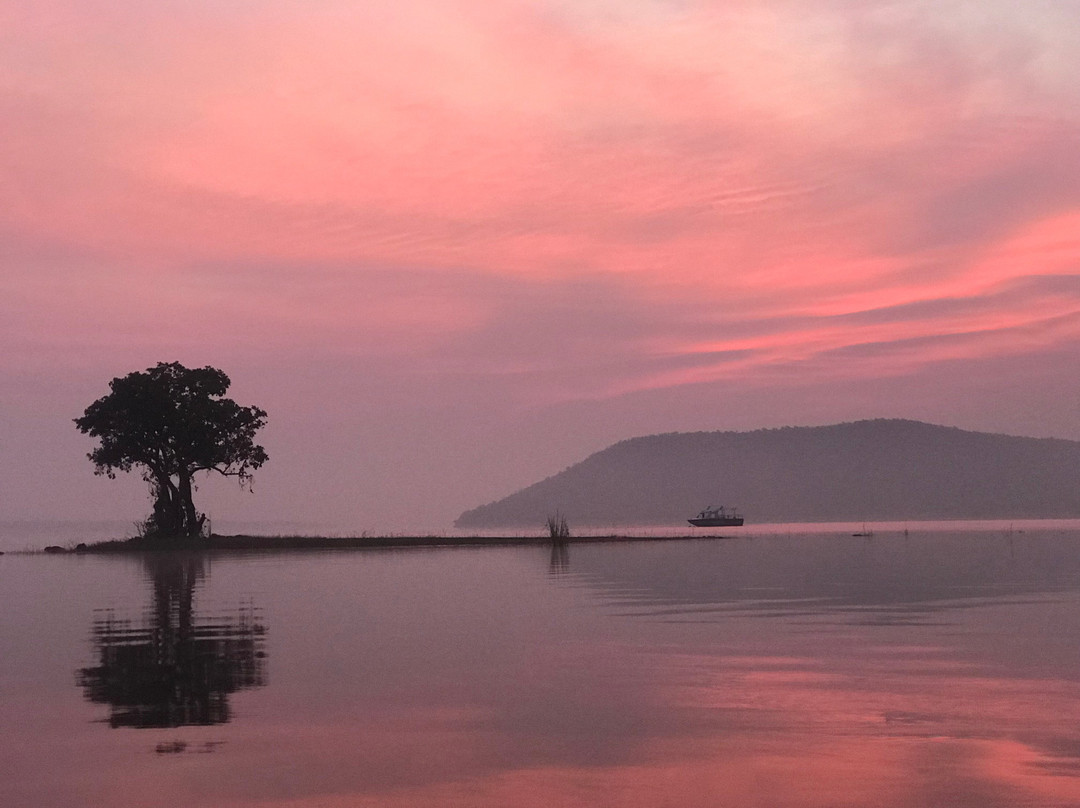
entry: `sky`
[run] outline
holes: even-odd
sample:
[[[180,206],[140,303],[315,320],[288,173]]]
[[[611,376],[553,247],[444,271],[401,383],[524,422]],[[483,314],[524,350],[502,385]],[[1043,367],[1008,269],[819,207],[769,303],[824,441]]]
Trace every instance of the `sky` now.
[[[220,367],[232,377],[231,397],[270,413],[261,441],[271,457],[247,493],[230,481],[203,483],[197,503],[220,521],[289,521],[347,532],[446,529],[462,510],[505,496],[623,438],[661,432],[826,424],[872,417],[905,417],[978,430],[1080,439],[1080,3],[1072,0],[235,0],[0,0],[0,519],[137,519],[149,509],[143,481],[96,478],[85,455],[94,445],[71,424],[115,377],[165,361]]]

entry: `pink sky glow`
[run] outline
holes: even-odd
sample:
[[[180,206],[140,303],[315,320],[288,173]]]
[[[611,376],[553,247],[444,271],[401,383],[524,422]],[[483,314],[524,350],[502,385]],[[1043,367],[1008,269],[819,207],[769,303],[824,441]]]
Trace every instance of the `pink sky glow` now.
[[[622,438],[656,432],[828,423],[870,417],[909,417],[975,429],[1080,439],[1080,20],[1070,0],[900,0],[713,0],[186,0],[0,1],[0,518],[137,518],[146,506],[143,483],[96,480],[70,420],[104,392],[109,378],[162,361],[218,365],[233,377],[235,399],[267,408],[269,465],[257,476],[255,497],[208,483],[205,502],[220,519],[315,521],[342,531],[445,528],[460,511],[514,491]]]

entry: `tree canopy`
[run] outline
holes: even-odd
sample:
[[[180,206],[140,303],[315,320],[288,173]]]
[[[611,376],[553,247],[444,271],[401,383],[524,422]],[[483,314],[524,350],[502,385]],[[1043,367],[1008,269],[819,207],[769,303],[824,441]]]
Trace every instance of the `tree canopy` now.
[[[206,516],[197,512],[192,499],[195,473],[202,471],[238,478],[241,484],[250,486],[252,475],[268,458],[263,447],[254,443],[255,432],[265,424],[267,413],[254,405],[245,407],[224,396],[231,383],[226,373],[210,366],[192,370],[174,361],[113,379],[109,384],[111,392],[90,405],[75,423],[80,431],[100,440],[100,445],[87,456],[95,464],[95,473],[113,478],[117,471],[141,470],[154,498],[154,509],[146,524],[146,535],[192,537],[201,534]]]

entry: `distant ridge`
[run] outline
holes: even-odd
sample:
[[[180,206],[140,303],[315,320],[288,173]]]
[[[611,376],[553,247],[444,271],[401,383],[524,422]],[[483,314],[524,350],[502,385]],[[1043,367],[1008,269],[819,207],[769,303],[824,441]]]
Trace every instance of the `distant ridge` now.
[[[686,519],[707,505],[737,506],[753,522],[798,521],[1065,518],[1080,518],[1080,441],[1041,439],[975,432],[907,420],[878,419],[818,427],[790,427],[743,432],[669,433],[623,440],[550,477],[499,500],[464,512],[454,524],[464,528],[539,526],[557,508],[572,525],[686,525]]]

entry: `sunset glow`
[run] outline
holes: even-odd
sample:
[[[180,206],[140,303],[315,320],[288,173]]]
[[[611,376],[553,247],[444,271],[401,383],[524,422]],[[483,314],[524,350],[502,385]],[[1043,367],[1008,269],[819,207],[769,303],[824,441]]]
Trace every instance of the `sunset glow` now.
[[[417,500],[433,500],[432,524],[540,478],[617,439],[645,432],[823,423],[855,417],[910,416],[973,428],[1080,438],[1075,357],[1080,346],[1080,18],[1073,4],[1050,0],[871,3],[620,0],[416,0],[139,3],[0,0],[0,324],[6,440],[5,490],[35,491],[52,474],[85,486],[70,515],[92,515],[103,490],[89,480],[70,422],[112,376],[165,360],[220,366],[271,415],[273,517],[328,515],[340,526],[400,525]],[[356,479],[352,494],[301,483],[323,466]],[[44,508],[47,498],[28,493],[24,516]],[[225,498],[220,508],[240,515],[247,506]]]

